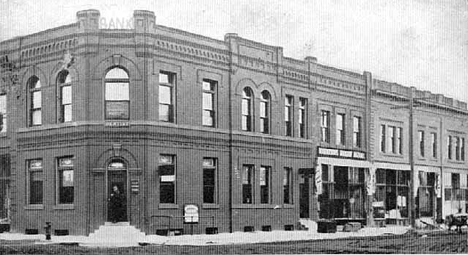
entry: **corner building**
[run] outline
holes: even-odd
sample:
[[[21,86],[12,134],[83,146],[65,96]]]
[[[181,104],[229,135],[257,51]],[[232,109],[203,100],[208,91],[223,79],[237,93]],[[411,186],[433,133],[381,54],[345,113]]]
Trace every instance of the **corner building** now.
[[[391,201],[382,205],[385,224],[398,224],[392,220],[393,199],[378,197],[380,169],[407,169],[408,157],[388,157],[378,151],[379,125],[395,122],[406,128],[404,116],[396,113],[390,117],[382,105],[393,104],[393,85],[373,79],[370,72],[359,74],[319,64],[314,56],[299,60],[283,57],[282,48],[266,45],[229,34],[221,41],[156,24],[154,12],[134,11],[134,29],[99,29],[100,12],[94,10],[78,11],[76,23],[1,42],[2,80],[0,98],[1,125],[0,140],[0,196],[3,202],[0,216],[9,220],[14,232],[43,233],[44,222],[51,222],[54,234],[88,235],[110,220],[108,196],[116,185],[125,195],[123,219],[148,234],[210,233],[244,231],[294,230],[300,228],[299,219],[334,219],[340,224],[355,220],[368,225],[375,208],[372,201]],[[436,199],[437,195],[427,198],[434,203],[420,206],[421,216],[429,209],[447,215],[455,207],[457,195],[466,190],[465,142],[467,113],[466,104],[441,96],[438,108],[425,107],[425,113],[416,119],[415,129],[428,131],[437,130],[438,160],[418,161],[418,171],[437,173],[445,187],[436,189],[432,180],[439,178],[428,174],[423,185],[431,194],[440,189],[449,200]],[[188,205],[196,205],[198,224],[185,224]],[[453,161],[443,157],[446,139],[451,139]],[[408,192],[399,186],[395,192]],[[401,144],[408,142],[404,133]],[[428,139],[424,146],[430,148]]]

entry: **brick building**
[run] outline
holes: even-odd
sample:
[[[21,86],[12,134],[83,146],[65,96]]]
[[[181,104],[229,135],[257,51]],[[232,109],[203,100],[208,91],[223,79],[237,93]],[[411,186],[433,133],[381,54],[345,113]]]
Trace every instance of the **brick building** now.
[[[228,33],[222,41],[155,24],[154,12],[134,11],[134,29],[100,29],[98,10],[78,11],[76,23],[1,42],[2,78],[0,100],[2,127],[0,138],[1,217],[10,219],[13,232],[42,232],[44,222],[51,222],[56,233],[89,234],[109,220],[109,195],[113,186],[118,186],[125,196],[123,220],[149,234],[193,231],[197,233],[285,229],[297,229],[300,217],[310,219],[333,218],[340,223],[355,221],[374,224],[373,220],[390,224],[408,224],[410,161],[408,156],[409,114],[407,109],[391,109],[407,104],[412,94],[433,97],[418,101],[419,107],[414,110],[415,156],[422,147],[424,155],[415,158],[415,172],[418,216],[436,219],[464,207],[468,168],[465,159],[465,143],[468,114],[466,103],[374,79],[369,71],[359,74],[319,64],[313,56],[299,60],[283,57],[282,48],[263,44]],[[183,224],[190,204],[198,211],[198,224]]]

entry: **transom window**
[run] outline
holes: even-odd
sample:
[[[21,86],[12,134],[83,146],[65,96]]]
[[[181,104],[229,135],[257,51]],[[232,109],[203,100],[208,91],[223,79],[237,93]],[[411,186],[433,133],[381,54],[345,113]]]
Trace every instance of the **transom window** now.
[[[129,78],[127,72],[123,69],[119,67],[116,67],[108,71],[105,78],[105,119],[112,120],[128,120],[129,118],[130,103],[129,94]]]

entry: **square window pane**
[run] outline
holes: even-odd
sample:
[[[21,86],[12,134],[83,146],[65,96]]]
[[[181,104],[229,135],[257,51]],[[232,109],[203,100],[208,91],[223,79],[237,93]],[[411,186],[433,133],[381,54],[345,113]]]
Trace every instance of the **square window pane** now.
[[[41,125],[42,123],[42,113],[40,109],[38,110],[34,110],[32,113],[32,125]]]
[[[106,104],[106,119],[129,119],[129,102],[127,101],[121,102],[107,101]]]
[[[159,83],[170,83],[169,78],[169,74],[164,73],[160,73],[159,76]]]
[[[61,88],[62,92],[61,96],[62,102],[60,103],[65,104],[71,104],[72,102],[72,93],[71,86],[64,86]]]
[[[108,100],[129,100],[129,84],[127,83],[106,83],[105,92],[105,99]]]
[[[64,105],[63,108],[63,121],[66,122],[72,121],[72,105]]]
[[[74,179],[74,175],[73,170],[63,170],[62,172],[61,179],[61,183],[62,187],[73,187]]]
[[[205,110],[203,112],[203,117],[202,121],[203,125],[208,126],[213,126],[214,124],[214,112]]]
[[[202,84],[203,90],[208,91],[213,91],[214,89],[214,84],[210,82],[205,81],[204,80]]]
[[[0,95],[0,113],[2,114],[6,114],[6,108],[7,104],[6,99],[6,95],[4,94],[5,95]]]
[[[42,106],[42,95],[40,91],[37,91],[32,93],[32,104],[31,108],[36,109],[41,108]]]
[[[260,117],[266,117],[267,115],[267,103],[265,102],[260,102]]]
[[[208,110],[213,110],[213,94],[209,93],[203,93],[203,109]]]
[[[160,104],[159,107],[159,120],[161,121],[172,122],[173,120],[172,109],[171,105]]]
[[[159,103],[162,104],[172,104],[172,91],[171,87],[165,86],[159,86]]]
[[[244,99],[242,101],[242,115],[250,115],[250,100]]]

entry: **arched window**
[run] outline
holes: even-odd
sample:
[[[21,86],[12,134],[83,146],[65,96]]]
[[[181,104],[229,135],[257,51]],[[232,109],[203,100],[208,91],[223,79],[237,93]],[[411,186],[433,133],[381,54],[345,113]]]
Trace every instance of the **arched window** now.
[[[105,79],[105,119],[114,120],[128,120],[129,118],[130,101],[129,98],[129,78],[127,72],[123,69],[119,67],[115,67],[107,72]]]
[[[57,80],[58,89],[59,97],[59,117],[58,119],[59,123],[68,122],[72,121],[72,93],[71,80],[71,76],[68,71],[64,70],[59,73]]]
[[[252,96],[253,94],[250,88],[244,88],[242,96],[242,130],[247,131],[251,131],[253,130],[252,123]]]
[[[260,132],[266,134],[270,133],[269,122],[270,122],[269,118],[270,114],[271,98],[269,92],[265,90],[261,93],[260,110]]]
[[[41,125],[42,123],[42,100],[41,87],[41,83],[38,77],[34,76],[28,80],[29,100],[28,105],[29,115],[28,113],[29,118],[28,123],[29,121],[29,126],[34,126]]]

